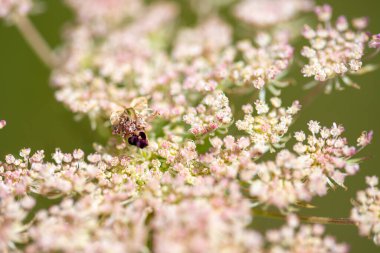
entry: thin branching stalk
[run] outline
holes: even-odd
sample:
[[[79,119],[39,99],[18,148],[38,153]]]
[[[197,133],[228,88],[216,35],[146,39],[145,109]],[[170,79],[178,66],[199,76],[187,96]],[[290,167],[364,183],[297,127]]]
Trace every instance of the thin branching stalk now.
[[[351,219],[347,218],[332,218],[328,217],[308,216],[298,216],[299,220],[306,223],[321,224],[345,225],[355,225],[355,224]],[[261,217],[277,219],[281,219],[285,220],[287,217],[286,215],[279,213],[275,212],[261,211],[254,210],[254,215]]]
[[[47,67],[52,68],[57,64],[57,60],[55,55],[41,35],[30,20],[24,16],[18,16],[14,18],[14,22],[21,34],[29,45],[34,51],[41,60]]]
[[[323,83],[318,83],[307,95],[302,98],[300,102],[303,107],[304,108],[305,108],[311,105],[319,95],[323,93],[327,84],[327,82],[321,82]]]

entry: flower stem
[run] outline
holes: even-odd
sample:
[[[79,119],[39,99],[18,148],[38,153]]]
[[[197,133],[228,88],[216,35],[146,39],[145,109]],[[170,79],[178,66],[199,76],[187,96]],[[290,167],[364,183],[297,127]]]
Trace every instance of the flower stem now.
[[[318,83],[307,95],[302,98],[300,102],[303,108],[305,108],[312,104],[317,97],[323,92],[327,84],[327,82],[321,82],[323,83]]]
[[[323,224],[345,225],[353,225],[355,224],[351,219],[347,218],[331,218],[327,217],[307,216],[298,216],[299,220],[306,223]],[[254,215],[267,218],[281,219],[284,220],[288,217],[287,216],[280,213],[263,211],[256,211],[258,210],[254,211]]]
[[[40,59],[47,67],[52,68],[56,65],[57,61],[55,55],[47,43],[40,34],[32,23],[27,17],[23,16],[18,16],[13,19],[16,26],[26,41],[29,45],[35,52]]]

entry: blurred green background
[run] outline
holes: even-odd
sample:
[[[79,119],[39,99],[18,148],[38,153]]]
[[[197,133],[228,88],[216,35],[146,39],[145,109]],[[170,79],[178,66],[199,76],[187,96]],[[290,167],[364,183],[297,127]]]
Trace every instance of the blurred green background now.
[[[8,124],[6,128],[0,131],[0,158],[9,153],[17,153],[22,147],[30,147],[34,150],[43,149],[50,155],[57,146],[68,152],[76,148],[81,148],[88,152],[92,151],[92,143],[97,140],[97,134],[90,129],[89,121],[85,120],[78,122],[74,121],[73,115],[55,100],[53,91],[49,84],[49,71],[39,60],[23,40],[16,29],[8,26],[2,22],[0,26],[0,119],[6,119]],[[347,217],[351,208],[350,199],[354,197],[357,190],[365,187],[364,179],[366,175],[380,175],[380,141],[378,137],[380,132],[380,70],[355,79],[361,86],[361,90],[349,89],[329,95],[323,95],[317,98],[312,105],[304,109],[294,129],[305,129],[306,123],[312,119],[317,120],[328,126],[335,122],[343,124],[346,128],[346,136],[354,143],[362,130],[374,130],[375,136],[373,144],[363,152],[361,156],[372,156],[369,160],[362,164],[362,169],[358,175],[347,180],[348,192],[341,189],[331,192],[327,197],[317,199],[313,202],[319,208],[305,211],[306,214],[336,217]],[[32,17],[34,23],[45,37],[49,44],[55,47],[59,45],[61,40],[61,31],[66,21],[72,17],[72,13],[59,1],[46,1],[46,10],[43,14]],[[335,8],[335,15],[342,14],[352,17],[366,16],[370,17],[370,32],[380,32],[380,18],[379,14],[380,0],[346,0],[332,1],[319,1],[319,3],[329,3]],[[367,253],[380,252],[380,248],[375,247],[369,239],[359,237],[356,228],[351,226],[337,226],[329,225],[328,232],[334,235],[341,241],[345,241],[351,244],[351,252],[363,252]],[[288,88],[285,93],[286,100],[292,100],[302,97],[305,91],[299,86]],[[276,221],[257,219],[257,226],[275,225]],[[372,61],[380,63],[380,55]],[[301,83],[308,82],[303,78]]]

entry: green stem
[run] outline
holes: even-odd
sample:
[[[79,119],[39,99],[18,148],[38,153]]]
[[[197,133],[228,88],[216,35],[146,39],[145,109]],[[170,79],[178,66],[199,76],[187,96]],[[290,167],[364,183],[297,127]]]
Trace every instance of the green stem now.
[[[41,60],[47,67],[52,68],[56,65],[57,61],[56,57],[52,51],[49,46],[40,34],[32,23],[27,17],[23,16],[18,16],[13,19],[16,26],[25,40],[34,51]]]
[[[320,224],[324,224],[345,225],[355,225],[355,224],[351,219],[347,218],[331,218],[327,217],[307,216],[298,216],[299,220],[306,223]],[[280,213],[273,212],[261,211],[256,210],[255,212],[254,210],[254,215],[267,218],[280,219],[284,220],[288,217],[287,216]]]

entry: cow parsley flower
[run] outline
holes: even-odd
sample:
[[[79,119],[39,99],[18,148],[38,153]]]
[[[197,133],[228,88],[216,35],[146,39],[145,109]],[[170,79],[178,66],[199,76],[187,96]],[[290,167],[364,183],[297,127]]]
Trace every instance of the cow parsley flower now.
[[[218,91],[206,96],[200,104],[196,107],[189,108],[187,112],[183,118],[185,122],[191,126],[190,132],[195,135],[203,135],[214,131],[219,128],[224,126],[228,126],[232,121],[232,112],[230,107],[228,98],[221,92]]]
[[[371,236],[375,244],[380,245],[380,191],[378,187],[379,179],[375,176],[370,177],[366,177],[366,182],[368,186],[366,190],[357,192],[356,200],[353,201],[353,208],[351,211],[351,218],[357,225],[362,236]]]
[[[3,129],[6,125],[7,124],[5,120],[0,120],[0,129]]]
[[[159,210],[153,224],[154,228],[157,233],[153,239],[156,246],[156,252],[164,253],[169,251],[172,252],[219,252],[223,251],[232,252],[261,252],[262,241],[261,237],[256,231],[250,230],[246,227],[249,221],[248,217],[241,219],[240,215],[246,216],[249,212],[248,206],[244,202],[237,206],[230,206],[223,203],[223,200],[218,201],[212,197],[208,199],[201,199],[196,201],[186,200],[177,205],[168,205]],[[225,206],[221,209],[221,205]]]
[[[232,40],[232,30],[230,26],[219,18],[215,17],[211,17],[196,27],[192,28],[182,29],[177,36],[175,43],[175,47],[173,51],[173,55],[175,59],[197,59],[196,57],[202,56],[209,57],[215,57],[225,48],[231,44]]]
[[[311,188],[313,180],[309,182],[305,182],[309,177],[308,172],[311,166],[311,161],[303,157],[298,157],[287,150],[283,150],[277,154],[275,161],[270,161],[261,163],[254,165],[250,168],[250,172],[246,171],[242,171],[244,178],[250,185],[249,191],[250,195],[256,199],[260,203],[266,205],[272,205],[284,210],[285,210],[301,202],[309,202],[314,195],[318,195],[322,191],[326,193],[324,189],[312,187]]]
[[[373,35],[371,41],[370,39],[369,46],[370,48],[374,48],[379,49],[380,47],[380,34],[375,34],[377,35]]]
[[[26,243],[26,235],[27,225],[23,224],[23,220],[27,217],[28,213],[33,206],[33,202],[31,205],[25,202],[29,201],[25,198],[21,200],[16,200],[15,198],[6,196],[1,192],[5,190],[3,185],[0,181],[0,225],[0,249],[6,249],[10,248],[12,249],[16,249],[16,243]]]
[[[303,252],[320,253],[347,253],[347,246],[324,234],[324,228],[319,225],[300,225],[300,221],[320,223],[357,223],[362,234],[372,236],[376,244],[380,244],[378,181],[377,177],[367,178],[368,190],[359,193],[350,220],[318,217],[296,217],[295,213],[302,207],[309,207],[313,198],[324,196],[337,185],[344,187],[346,176],[356,174],[362,159],[353,157],[373,140],[373,131],[363,132],[353,147],[343,135],[344,128],[336,124],[326,128],[314,119],[307,124],[308,131],[290,132],[301,106],[297,100],[288,107],[282,106],[281,89],[293,82],[288,76],[297,57],[291,44],[289,29],[297,29],[296,16],[314,6],[314,0],[244,0],[235,4],[235,0],[185,1],[102,0],[64,0],[73,11],[74,19],[64,32],[64,42],[58,51],[51,50],[26,17],[32,7],[32,0],[0,0],[0,18],[21,22],[15,24],[40,57],[52,70],[52,81],[57,99],[79,117],[89,117],[92,126],[104,135],[104,144],[94,144],[92,154],[79,149],[69,152],[57,148],[51,156],[43,150],[34,151],[25,148],[0,160],[0,251],[37,253],[64,252],[123,252],[256,253]],[[368,18],[352,19],[352,29],[345,17],[339,17],[336,23],[332,25],[332,7],[325,5],[314,9],[320,23],[315,29],[305,25],[303,35],[311,43],[301,51],[309,61],[302,71],[305,76],[313,76],[322,87],[339,86],[340,81],[353,85],[348,74],[368,72],[372,67],[361,67],[366,46],[379,49],[379,35],[370,38],[366,30]],[[288,215],[287,224],[263,235],[256,231],[254,220],[260,216],[284,218]],[[239,25],[227,11],[235,10],[235,17],[251,26]],[[295,142],[291,151],[287,145],[289,140]],[[6,122],[0,119],[0,129],[5,128]],[[235,117],[243,117],[233,125]]]
[[[303,35],[309,42],[311,46],[304,46],[301,52],[303,56],[307,58],[309,62],[302,68],[302,72],[305,77],[314,77],[315,80],[322,82],[340,77],[346,85],[354,85],[346,75],[356,73],[361,69],[363,64],[362,59],[364,55],[364,51],[369,40],[368,34],[364,31],[365,25],[359,26],[354,20],[355,29],[351,29],[348,21],[345,16],[340,16],[334,24],[331,24],[332,20],[332,10],[329,5],[325,5],[316,8],[316,13],[320,22],[316,28],[312,28],[305,24]],[[341,87],[337,81],[337,88]]]
[[[313,0],[273,0],[269,1],[265,0],[244,0],[236,6],[235,15],[241,20],[251,25],[256,26],[271,26],[285,22],[290,20],[294,17],[301,12],[307,11],[311,10],[314,4]]]
[[[238,53],[242,56],[243,61],[237,61],[233,66],[231,72],[231,80],[238,86],[246,85],[251,86],[257,89],[262,89],[264,85],[269,84],[282,74],[289,66],[293,58],[293,48],[285,41],[278,41],[266,34],[261,34],[256,38],[257,47],[253,46],[250,41],[242,41],[237,44]]]
[[[29,14],[32,10],[33,6],[33,0],[0,0],[0,18],[3,18],[11,21],[13,19],[18,17],[19,16],[25,16]]]
[[[73,9],[76,15],[79,22],[84,25],[91,28],[94,32],[99,33],[104,33],[110,29],[118,25],[129,17],[135,17],[140,14],[143,9],[143,1],[137,0],[83,0],[79,1],[75,0],[65,0],[66,4]]]
[[[269,253],[284,252],[303,252],[316,253],[320,252],[331,253],[345,253],[349,251],[348,245],[336,242],[334,238],[330,236],[324,236],[325,227],[318,225],[300,225],[295,216],[289,216],[287,225],[277,230],[271,230],[267,232],[266,237],[269,243]]]
[[[274,161],[268,161],[257,163],[253,163],[244,159],[240,159],[244,165],[244,169],[240,170],[240,175],[241,179],[249,184],[249,193],[258,203],[266,205],[273,205],[282,210],[288,210],[300,203],[310,202],[314,196],[323,196],[327,194],[329,187],[335,188],[334,183],[344,187],[344,180],[346,176],[355,174],[359,168],[358,162],[351,158],[360,150],[347,145],[347,140],[342,137],[343,128],[334,124],[332,128],[320,127],[319,123],[315,121],[311,121],[309,125],[312,135],[308,136],[302,131],[296,132],[294,135],[298,143],[294,145],[295,154],[285,149],[278,152]],[[369,139],[367,133],[363,133],[358,145],[360,149],[368,144]]]
[[[300,106],[297,100],[288,108],[281,107],[276,100],[272,100],[273,109],[270,110],[268,105],[262,101],[259,100],[255,102],[255,108],[258,116],[252,116],[253,108],[248,105],[244,106],[243,110],[245,113],[244,119],[236,122],[236,125],[238,129],[247,133],[248,134],[252,144],[263,153],[270,149],[280,148],[283,143],[283,139],[288,131],[289,126],[292,124],[294,115],[300,110]]]
[[[94,43],[95,38],[87,29],[71,30],[68,45],[63,51],[64,64],[53,73],[53,84],[57,89],[56,98],[70,108],[75,113],[88,115],[94,125],[98,123],[99,118],[109,118],[113,112],[118,111],[121,107],[125,107],[127,102],[141,96],[151,95],[156,87],[165,84],[165,70],[171,69],[167,65],[167,55],[153,45],[152,37],[175,17],[176,11],[173,5],[164,3],[151,6],[145,10],[144,19],[133,20],[126,26],[116,30],[99,43]],[[153,96],[156,105],[160,104],[159,97]]]
[[[369,144],[372,138],[371,135],[364,132],[358,140],[359,149],[353,146],[349,146],[346,138],[342,137],[344,130],[343,126],[334,123],[331,128],[323,127],[316,121],[311,121],[307,124],[312,135],[307,136],[302,132],[296,132],[295,137],[298,142],[293,147],[294,151],[300,155],[312,160],[312,164],[314,164],[315,168],[313,173],[321,173],[322,179],[332,186],[334,182],[341,186],[344,186],[344,180],[347,175],[352,175],[356,173],[359,167],[358,163],[350,160],[361,148]]]

